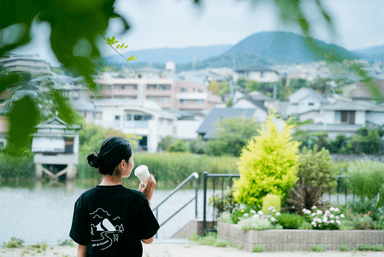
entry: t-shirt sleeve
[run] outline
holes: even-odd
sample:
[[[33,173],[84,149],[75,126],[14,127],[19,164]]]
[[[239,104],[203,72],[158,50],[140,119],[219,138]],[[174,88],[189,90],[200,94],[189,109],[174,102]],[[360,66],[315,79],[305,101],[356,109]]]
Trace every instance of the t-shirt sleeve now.
[[[86,235],[89,231],[89,225],[88,227],[85,221],[85,215],[81,201],[80,197],[76,202],[74,208],[74,212],[73,217],[72,224],[69,236],[77,243],[83,245],[87,245],[89,242],[89,236]]]
[[[137,227],[138,235],[139,239],[148,239],[155,235],[156,234],[158,229],[159,229],[159,225],[149,205],[148,200],[144,197],[140,197],[138,207],[139,208],[136,214],[136,218],[137,222],[135,222],[135,223]]]

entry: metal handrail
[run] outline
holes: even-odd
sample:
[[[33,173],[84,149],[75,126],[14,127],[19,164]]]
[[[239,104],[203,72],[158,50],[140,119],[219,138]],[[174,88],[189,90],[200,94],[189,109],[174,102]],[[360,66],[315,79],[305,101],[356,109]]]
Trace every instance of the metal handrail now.
[[[194,200],[195,200],[195,217],[197,220],[197,214],[198,214],[197,210],[198,192],[198,178],[199,176],[197,172],[193,172],[193,173],[177,186],[168,196],[155,207],[151,210],[154,211],[156,211],[156,218],[158,221],[158,211],[160,206],[165,202],[174,194],[179,190],[188,182],[193,178],[195,178],[195,197],[193,198],[183,206],[179,209],[161,224],[160,227],[162,226],[178,213],[183,209],[190,203]],[[156,237],[157,239],[158,235],[156,232]]]

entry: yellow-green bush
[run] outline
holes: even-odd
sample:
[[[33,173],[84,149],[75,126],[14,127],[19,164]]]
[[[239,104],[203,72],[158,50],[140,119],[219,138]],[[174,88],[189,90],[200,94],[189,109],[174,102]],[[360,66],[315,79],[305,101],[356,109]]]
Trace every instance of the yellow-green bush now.
[[[274,115],[270,115],[265,125],[259,130],[260,136],[254,137],[242,151],[238,165],[238,169],[241,175],[240,179],[234,183],[236,190],[234,194],[237,201],[252,206],[261,206],[263,197],[269,193],[282,196],[286,196],[290,189],[298,179],[296,175],[298,171],[298,150],[299,142],[292,140],[290,135],[291,125],[284,124],[284,128],[279,132],[277,126],[281,125]]]
[[[280,212],[281,206],[281,200],[279,195],[268,194],[263,198],[263,202],[262,209],[263,213],[267,214],[268,212],[268,208],[271,206],[273,206],[276,211],[276,212]]]

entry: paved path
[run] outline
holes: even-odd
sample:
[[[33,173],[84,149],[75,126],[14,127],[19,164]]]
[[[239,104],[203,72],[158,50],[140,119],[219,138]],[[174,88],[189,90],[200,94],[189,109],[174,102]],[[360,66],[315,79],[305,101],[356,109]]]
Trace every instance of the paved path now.
[[[347,252],[331,251],[327,251],[319,253],[315,252],[268,252],[254,253],[236,249],[231,247],[225,247],[225,248],[209,246],[198,245],[193,242],[177,240],[162,241],[160,240],[155,243],[148,245],[144,245],[144,252],[143,257],[364,257],[384,257],[384,252],[363,252],[359,251],[355,252],[351,251]],[[22,256],[27,257],[73,257],[77,255],[77,247],[61,246],[56,246],[52,247],[48,247],[47,250],[40,253],[35,250],[17,249],[10,249],[0,248],[0,257],[18,257]]]

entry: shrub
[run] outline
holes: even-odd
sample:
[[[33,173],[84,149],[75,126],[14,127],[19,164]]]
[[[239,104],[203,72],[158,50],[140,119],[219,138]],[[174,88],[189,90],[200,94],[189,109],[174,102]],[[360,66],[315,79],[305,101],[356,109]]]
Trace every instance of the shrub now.
[[[33,159],[33,153],[28,151],[19,156],[15,155],[11,155],[4,152],[0,152],[0,179],[4,180],[12,178],[21,178],[19,177],[28,178],[34,178],[35,174],[35,165]]]
[[[371,248],[371,246],[366,244],[360,244],[357,249],[360,251],[369,251]]]
[[[312,211],[310,210],[304,209],[301,211],[305,214],[304,215],[305,220],[311,224],[313,229],[317,229],[324,230],[324,229],[333,230],[339,229],[341,224],[341,220],[345,218],[345,215],[340,213],[340,211],[338,208],[330,207],[329,210],[325,210],[324,213],[322,210],[318,210],[316,206],[312,206]]]
[[[359,201],[352,202],[350,205],[350,207],[353,213],[358,214],[365,214],[370,213],[370,215],[369,216],[375,221],[379,219],[379,217],[383,216],[382,209],[382,208],[377,209],[377,200],[375,199],[368,199],[363,202]]]
[[[297,214],[293,214],[286,213],[279,215],[277,218],[278,223],[285,229],[298,229],[301,225],[304,220],[305,219],[301,216]]]
[[[370,216],[366,214],[365,214],[361,217],[362,216],[357,216],[353,217],[353,222],[355,223],[355,227],[353,227],[357,230],[370,230],[374,229],[374,223]]]
[[[281,209],[281,205],[280,196],[271,194],[267,194],[263,199],[262,211],[265,213],[267,213],[270,206],[273,206],[276,211],[279,212]]]
[[[282,226],[278,225],[273,225],[268,218],[261,216],[262,217],[254,216],[255,217],[251,217],[240,219],[240,221],[238,223],[239,227],[244,231],[253,230],[258,230],[277,229],[282,229]]]
[[[348,168],[347,176],[349,176],[347,180],[348,186],[360,199],[361,202],[365,202],[365,198],[371,199],[375,198],[379,194],[383,194],[383,195],[380,195],[380,200],[377,207],[378,207],[384,203],[384,193],[384,188],[382,187],[384,179],[384,164],[378,162],[374,162],[370,160],[366,160],[362,161],[358,161],[352,162]]]
[[[12,237],[6,244],[4,241],[3,246],[6,248],[19,248],[23,247],[24,240],[18,238]]]
[[[323,245],[316,245],[312,247],[312,251],[318,252],[322,252],[326,250],[326,247]]]
[[[208,143],[204,141],[200,135],[198,138],[198,139],[193,140],[189,142],[189,151],[192,153],[198,154],[202,154],[206,153],[207,144]]]
[[[297,229],[304,230],[308,230],[312,228],[312,225],[308,222],[305,220],[303,220],[303,221],[299,228]]]
[[[225,212],[226,213],[222,213],[219,217],[218,220],[225,223],[229,224],[233,224],[231,216],[229,213]]]
[[[304,148],[299,158],[299,164],[298,174],[299,179],[291,193],[291,197],[290,201],[295,207],[296,211],[300,212],[303,208],[310,209],[314,206],[322,206],[321,197],[324,192],[328,191],[333,187],[337,186],[337,170],[329,154],[329,151],[323,148],[319,152],[316,144],[313,150],[308,150]]]
[[[285,124],[283,130],[279,133],[276,118],[273,114],[270,114],[266,124],[259,130],[260,136],[254,137],[243,150],[238,165],[238,169],[241,174],[240,180],[235,181],[235,188],[237,189],[234,194],[237,201],[247,205],[261,207],[263,197],[270,193],[284,197],[297,180],[298,160],[298,142],[291,140],[290,131],[292,126]]]
[[[213,205],[217,210],[218,212],[218,216],[219,216],[224,212],[228,211],[232,212],[234,209],[239,207],[239,205],[235,200],[233,195],[233,191],[235,191],[231,188],[228,188],[224,194],[217,194],[216,196],[212,196],[209,200],[209,205]]]
[[[384,251],[384,246],[381,244],[378,244],[374,245],[371,249],[371,250],[376,251]]]
[[[263,252],[264,250],[264,246],[262,245],[257,245],[259,246],[255,246],[252,250],[252,252]]]
[[[347,245],[343,244],[344,245],[340,245],[339,248],[340,251],[349,251],[349,247]]]
[[[375,223],[375,229],[380,230],[384,230],[384,216],[380,216],[379,218]]]
[[[187,147],[183,140],[181,139],[177,139],[174,143],[170,145],[170,146],[167,150],[171,152],[185,152],[187,151]]]

